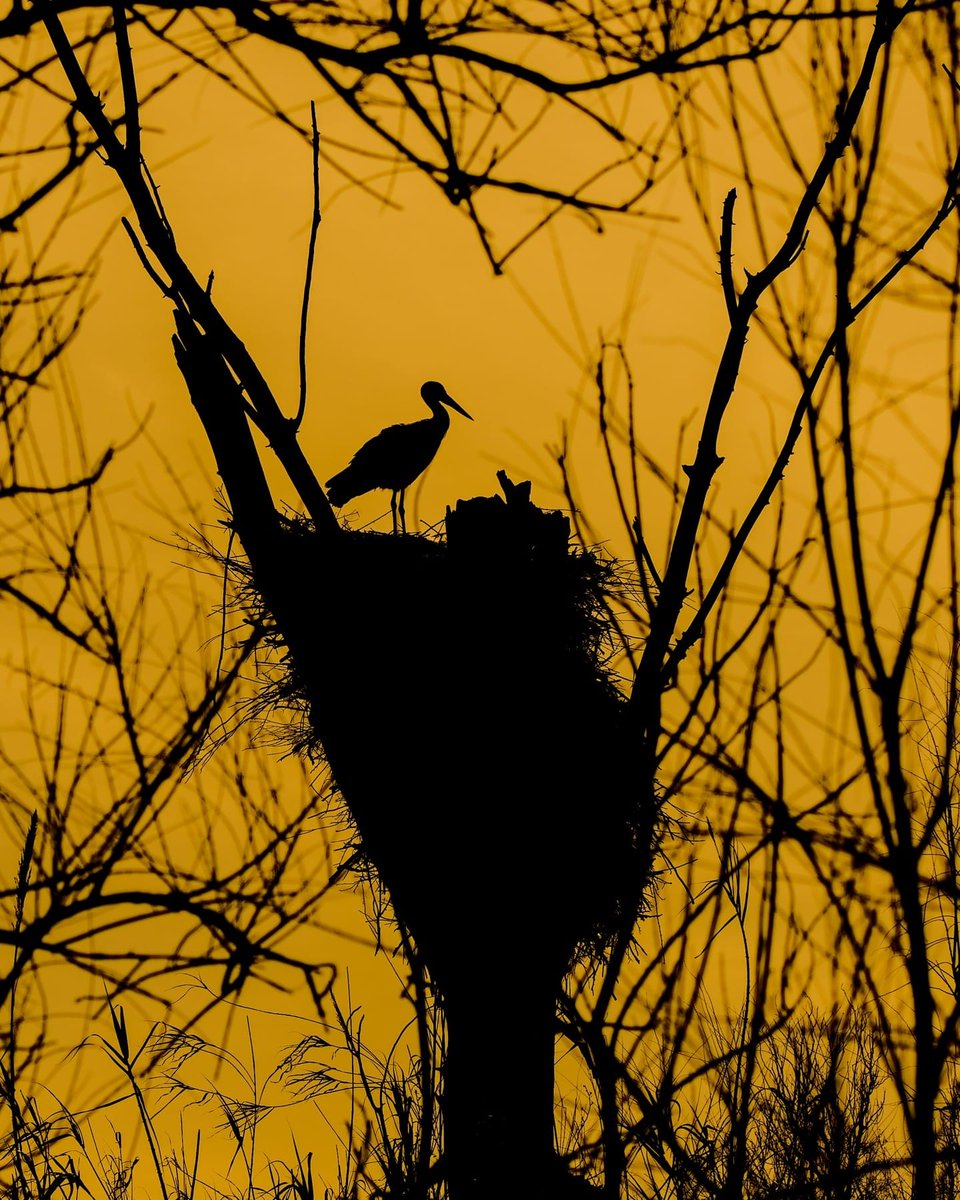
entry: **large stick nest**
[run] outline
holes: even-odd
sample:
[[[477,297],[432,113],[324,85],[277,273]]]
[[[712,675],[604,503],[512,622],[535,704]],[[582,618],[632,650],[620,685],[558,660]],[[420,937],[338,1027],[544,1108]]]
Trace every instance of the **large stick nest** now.
[[[615,563],[571,543],[568,519],[531,504],[528,485],[514,485],[500,472],[506,498],[480,496],[448,511],[444,539],[344,531],[332,550],[305,520],[283,523],[284,581],[263,589],[241,562],[233,567],[237,601],[263,628],[278,652],[261,703],[298,708],[297,749],[327,759],[357,832],[363,855],[389,891],[395,910],[428,954],[456,941],[468,955],[542,956],[545,963],[566,966],[577,953],[600,951],[623,920],[629,920],[650,873],[658,810],[653,781],[641,779],[614,668],[615,647],[608,600],[621,579]]]

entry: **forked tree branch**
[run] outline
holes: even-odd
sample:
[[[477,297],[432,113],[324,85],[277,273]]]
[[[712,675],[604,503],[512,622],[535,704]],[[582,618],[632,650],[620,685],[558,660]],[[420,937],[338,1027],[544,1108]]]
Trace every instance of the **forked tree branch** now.
[[[171,282],[167,294],[176,301],[177,307],[203,330],[236,377],[248,403],[245,410],[265,436],[322,537],[337,536],[339,524],[297,440],[296,422],[284,416],[263,376],[243,343],[219,312],[208,289],[201,284],[181,256],[139,153],[135,159],[131,151],[139,145],[139,136],[127,131],[127,142],[124,146],[94,93],[50,0],[42,2],[43,21],[77,101],[77,106],[98,137],[108,165],[116,172],[133,206],[146,244]],[[123,9],[114,10],[118,31],[117,48],[127,95],[132,103],[136,86]],[[130,125],[134,114],[126,113]]]
[[[694,462],[686,470],[688,483],[665,571],[659,601],[651,617],[651,627],[629,699],[650,756],[654,754],[660,726],[661,696],[665,683],[670,680],[674,656],[669,650],[687,594],[687,583],[711,482],[723,460],[718,451],[719,432],[735,389],[752,317],[763,295],[795,261],[804,248],[808,223],[821,193],[851,139],[870,90],[880,54],[912,6],[911,0],[898,8],[891,0],[880,0],[872,36],[866,48],[859,74],[847,101],[838,114],[836,135],[825,145],[821,158],[800,198],[782,242],[759,273],[747,275],[722,352],[701,427],[698,449]]]

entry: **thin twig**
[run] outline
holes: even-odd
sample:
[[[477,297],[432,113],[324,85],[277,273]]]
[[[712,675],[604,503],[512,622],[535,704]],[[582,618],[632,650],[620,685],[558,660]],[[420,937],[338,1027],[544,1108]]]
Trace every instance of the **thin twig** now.
[[[163,295],[171,299],[177,300],[177,293],[171,284],[165,282],[149,260],[145,249],[139,239],[128,218],[124,216],[120,220],[131,241],[144,269]]]
[[[299,342],[299,399],[297,412],[293,424],[295,430],[299,431],[305,413],[307,393],[307,377],[306,352],[308,316],[317,239],[321,219],[319,163],[319,148],[320,142],[316,116],[315,101],[310,101],[313,192],[313,204],[301,314]]]
[[[732,258],[733,213],[737,195],[736,189],[732,188],[726,195],[722,210],[719,254],[721,283],[729,320],[733,323],[737,314],[738,299],[733,277]]]

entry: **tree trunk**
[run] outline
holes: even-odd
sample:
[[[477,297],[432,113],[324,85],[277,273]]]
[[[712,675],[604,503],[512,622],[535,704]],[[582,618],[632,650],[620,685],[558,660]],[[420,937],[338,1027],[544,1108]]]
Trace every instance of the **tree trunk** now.
[[[547,1200],[555,1170],[553,1115],[556,982],[553,978],[508,978],[499,974],[478,983],[467,978],[448,988],[443,1005],[447,1028],[447,1052],[444,1074],[443,1112],[445,1155],[451,1200],[499,1200],[513,1196],[527,1200]]]

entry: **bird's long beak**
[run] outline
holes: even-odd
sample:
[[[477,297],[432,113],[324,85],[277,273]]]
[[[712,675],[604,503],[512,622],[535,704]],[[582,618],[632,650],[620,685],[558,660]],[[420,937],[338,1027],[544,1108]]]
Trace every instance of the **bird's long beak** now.
[[[473,420],[469,413],[464,409],[446,393],[443,402],[447,407],[451,408],[468,419]]]

